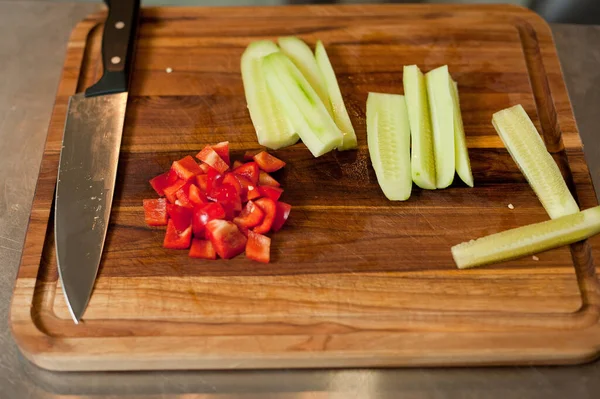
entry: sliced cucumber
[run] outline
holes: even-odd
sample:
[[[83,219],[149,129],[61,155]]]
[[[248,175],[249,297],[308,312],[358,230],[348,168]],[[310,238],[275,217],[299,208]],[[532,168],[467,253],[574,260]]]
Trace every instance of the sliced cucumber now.
[[[292,36],[278,38],[278,43],[283,53],[289,57],[289,58],[303,74],[325,105],[328,112],[332,113],[328,94],[323,75],[318,66],[312,51],[306,43],[297,37]]]
[[[317,157],[341,145],[343,136],[319,97],[297,67],[282,52],[277,52],[264,57],[263,64],[267,81],[270,91],[276,100],[280,103],[299,136],[314,156]]]
[[[463,269],[503,261],[515,259],[579,241],[600,233],[600,205],[584,211],[543,222],[529,225],[509,230],[460,244],[452,247],[451,251],[458,268]]]
[[[386,197],[391,200],[405,200],[410,197],[412,186],[410,158],[410,129],[405,99],[401,95],[377,93],[369,93],[367,101],[366,113],[367,117],[367,133],[368,145],[371,161],[379,184]]]
[[[252,122],[254,126],[259,144],[274,149],[285,147],[298,142],[298,135],[294,132],[294,128],[283,112],[278,102],[274,101],[267,88],[262,63],[262,57],[280,50],[272,41],[258,41],[250,44],[243,53],[241,60],[242,76],[246,99]]]
[[[547,150],[543,141],[531,120],[521,105],[517,105],[493,114],[492,122],[510,154],[517,164],[538,197],[547,212],[552,219],[578,212],[579,208],[568,188],[557,165]]]
[[[451,90],[453,101],[454,125],[455,151],[455,155],[456,171],[462,181],[470,187],[474,187],[474,182],[470,162],[462,118],[457,83],[453,80],[451,83]]]
[[[411,132],[411,139],[412,153],[411,158],[412,180],[420,187],[426,189],[436,189],[436,178],[435,163],[433,145],[433,134],[431,125],[427,94],[424,76],[416,65],[404,66],[403,75],[403,82]]]
[[[447,66],[443,66],[426,73],[426,79],[429,103],[434,139],[434,151],[436,171],[436,188],[445,188],[452,184],[455,173],[454,119],[453,102],[450,88],[452,83]]]
[[[319,69],[323,77],[331,107],[333,117],[338,127],[342,132],[344,136],[342,144],[337,150],[347,150],[357,148],[357,138],[349,116],[338,84],[336,76],[326,51],[320,39],[316,44],[315,51],[315,58]]]

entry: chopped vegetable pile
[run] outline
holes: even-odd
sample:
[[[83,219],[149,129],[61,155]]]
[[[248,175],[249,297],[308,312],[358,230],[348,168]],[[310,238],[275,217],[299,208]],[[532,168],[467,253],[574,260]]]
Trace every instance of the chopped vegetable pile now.
[[[533,123],[521,105],[517,105],[493,114],[492,123],[512,157],[517,164],[549,215],[552,219],[579,212],[579,208],[574,198],[570,192],[555,161],[547,150],[543,141]]]
[[[308,45],[297,37],[283,37],[278,40],[279,46],[270,41],[259,41],[251,43],[246,49],[241,60],[242,77],[249,110],[259,144],[275,149],[295,144],[300,137],[313,156],[318,157],[334,149],[343,150],[357,148],[357,138],[342,97],[332,65],[321,41],[317,42],[314,54]]]
[[[547,150],[543,141],[533,123],[521,105],[517,105],[493,114],[492,123],[505,145],[508,151],[523,173],[552,220],[540,223],[523,226],[459,244],[452,247],[451,251],[457,267],[463,269],[522,257],[585,239],[600,232],[600,207],[596,207],[580,212],[577,203],[568,188],[557,165]],[[514,209],[514,205],[508,204],[509,209]]]
[[[452,183],[456,172],[463,181],[470,187],[474,186],[460,108],[457,85],[452,79],[446,65],[428,72],[425,77],[416,65],[405,66],[403,79],[405,96],[395,94],[369,93],[367,104],[367,134],[370,155],[381,189],[389,200],[405,200],[410,197],[412,182],[425,189],[447,188]]]
[[[270,261],[270,238],[264,234],[281,230],[290,213],[291,205],[278,200],[284,191],[278,182],[269,174],[285,167],[285,162],[264,151],[245,154],[244,158],[247,162],[236,161],[231,165],[228,142],[222,142],[212,146],[208,145],[196,155],[201,163],[188,156],[174,162],[170,170],[150,180],[150,184],[161,198],[144,200],[145,221],[150,226],[167,226],[163,247],[171,249],[189,249],[189,257],[208,259],[216,259],[217,255],[224,259],[232,258],[245,251],[247,258],[266,263]]]

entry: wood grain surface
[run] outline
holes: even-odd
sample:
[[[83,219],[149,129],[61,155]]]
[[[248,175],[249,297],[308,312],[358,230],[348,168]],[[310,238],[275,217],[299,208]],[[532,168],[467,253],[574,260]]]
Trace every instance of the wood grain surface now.
[[[49,130],[11,310],[11,326],[24,355],[39,366],[56,370],[323,367],[496,364],[559,364],[589,361],[598,355],[600,342],[600,294],[592,252],[598,257],[598,238],[526,258],[475,270],[456,270],[449,247],[465,240],[549,218],[493,130],[492,113],[520,102],[534,121],[583,209],[597,204],[549,28],[541,18],[525,9],[506,6],[379,5],[240,8],[144,8],[113,206],[103,261],[83,323],[74,326],[65,304],[56,270],[52,205],[68,97],[95,82],[101,73],[100,48],[103,14],[92,15],[77,26],[71,37]],[[311,44],[324,40],[360,142],[358,151],[333,152],[315,160],[301,143],[273,153],[288,163],[277,176],[286,190],[283,199],[294,206],[287,226],[273,237],[271,264],[263,265],[240,257],[225,262],[188,259],[187,252],[162,249],[162,229],[145,227],[141,199],[155,196],[147,180],[167,169],[172,161],[217,141],[230,140],[233,157],[240,157],[246,150],[259,148],[245,103],[239,65],[243,48],[253,40],[274,38],[296,34]],[[365,102],[369,91],[402,93],[402,69],[405,64],[418,64],[424,72],[446,63],[458,84],[476,188],[470,189],[458,181],[446,190],[430,191],[415,188],[408,202],[388,202],[379,189],[366,149]]]

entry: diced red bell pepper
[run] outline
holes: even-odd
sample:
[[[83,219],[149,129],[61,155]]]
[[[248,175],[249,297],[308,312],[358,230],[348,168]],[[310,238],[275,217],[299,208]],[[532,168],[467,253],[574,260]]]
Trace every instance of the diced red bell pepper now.
[[[259,175],[259,171],[260,171],[256,162],[248,162],[232,170],[235,174],[247,177],[254,185],[258,184]]]
[[[266,186],[259,186],[258,189],[262,197],[268,197],[275,201],[279,199],[282,194],[284,190],[278,187]]]
[[[167,225],[168,220],[166,207],[167,203],[166,199],[162,198],[157,199],[143,199],[143,205],[145,217],[145,222],[150,226],[163,226]]]
[[[196,157],[207,164],[214,169],[220,173],[224,173],[229,167],[228,165],[217,153],[209,144],[204,149],[197,154]]]
[[[232,186],[233,186],[237,193],[241,198],[242,194],[242,188],[237,178],[233,173],[229,172],[230,173],[226,173],[223,179],[223,184],[228,184]]]
[[[253,161],[256,154],[260,152],[259,150],[251,150],[245,152],[243,158],[246,161]]]
[[[260,186],[264,186],[279,187],[280,183],[278,182],[266,172],[262,171],[260,171],[259,178],[259,184]]]
[[[232,168],[234,169],[238,167],[243,165],[243,162],[242,162],[238,160],[237,160],[233,162]]]
[[[196,181],[199,188],[204,192],[206,192],[207,188],[207,182],[208,176],[207,174],[204,174],[196,176]]]
[[[209,170],[212,169],[209,165],[205,163],[201,163],[200,166],[200,167],[204,174],[208,173]]]
[[[270,259],[270,249],[271,239],[268,237],[261,234],[256,233],[252,231],[248,231],[248,235],[245,250],[247,258],[260,262],[265,263],[269,263]]]
[[[188,183],[187,184],[177,191],[176,194],[177,199],[176,204],[187,208],[193,208],[193,203],[190,201],[189,196],[189,190],[192,185]]]
[[[196,161],[189,155],[179,160],[172,163],[172,168],[179,177],[180,178],[186,181],[193,179],[197,175],[202,173],[202,170]]]
[[[263,151],[253,156],[254,161],[258,164],[259,168],[266,172],[270,173],[278,170],[284,167],[286,164],[285,162],[271,155],[265,151]]]
[[[215,187],[210,194],[209,197],[210,198],[221,204],[226,213],[226,218],[230,220],[235,216],[235,213],[241,211],[242,205],[240,197],[237,192],[235,188],[230,184],[223,183],[219,186]]]
[[[159,196],[165,196],[164,189],[175,183],[178,179],[177,174],[171,170],[155,177],[149,181],[154,190],[156,191]]]
[[[254,200],[261,197],[262,195],[259,190],[259,187],[254,186],[250,186],[248,187],[247,196],[248,200]]]
[[[280,230],[287,220],[289,216],[292,207],[288,204],[283,202],[276,202],[276,215],[271,227],[272,232],[276,232]]]
[[[186,181],[182,179],[178,179],[176,182],[169,186],[164,189],[164,193],[170,203],[174,204],[177,199],[176,192],[186,185]]]
[[[233,221],[236,225],[248,228],[254,227],[258,225],[263,221],[264,217],[264,212],[254,202],[250,200],[246,204],[244,208],[241,212]]]
[[[223,219],[226,215],[225,211],[222,206],[218,203],[209,202],[208,204],[202,206],[197,206],[194,210],[192,221],[192,225],[194,236],[199,237],[204,237],[204,232],[206,224],[210,221],[216,219]]]
[[[191,225],[193,213],[191,209],[181,206],[172,204],[167,204],[166,207],[168,215],[171,221],[173,221],[175,228],[179,231],[183,231]]]
[[[216,252],[211,242],[212,241],[194,238],[193,238],[191,242],[191,248],[190,246],[189,256],[194,258],[209,259],[213,260],[216,259]]]
[[[226,259],[233,258],[244,251],[247,239],[240,231],[236,225],[229,221],[215,219],[206,224],[206,234],[212,243],[217,253],[221,258]]]
[[[248,237],[248,232],[250,231],[248,227],[244,226],[242,226],[238,225],[238,228],[242,234],[246,237]]]
[[[241,175],[235,175],[235,176],[240,184],[241,189],[240,194],[241,202],[245,202],[251,199],[255,199],[261,196],[256,185],[250,181],[250,179],[245,176]]]
[[[261,234],[267,233],[271,228],[276,215],[276,202],[266,196],[255,201],[256,205],[264,212],[264,216],[263,220],[260,225],[253,228],[254,232]]]
[[[198,186],[192,184],[189,188],[189,200],[195,205],[202,205],[208,203],[208,200],[205,194],[202,192]]]
[[[212,168],[211,170],[209,170],[207,174],[206,187],[206,193],[208,197],[211,197],[211,194],[214,189],[222,184],[222,183],[224,176]]]
[[[191,240],[192,234],[192,230],[191,226],[182,231],[180,231],[176,228],[173,220],[169,220],[167,226],[165,237],[163,243],[163,248],[174,249],[186,249],[190,247]]]
[[[230,142],[226,141],[225,142],[221,142],[211,146],[212,148],[219,156],[229,167],[230,163],[229,144],[229,143]]]

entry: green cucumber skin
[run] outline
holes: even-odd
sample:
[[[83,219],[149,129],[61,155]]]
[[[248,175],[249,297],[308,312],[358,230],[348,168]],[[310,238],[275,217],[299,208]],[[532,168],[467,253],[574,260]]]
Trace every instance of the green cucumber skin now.
[[[600,232],[600,205],[584,211],[539,223],[520,227],[462,243],[452,247],[451,251],[458,268],[462,269],[515,259],[586,239]]]
[[[278,149],[295,144],[299,138],[290,122],[279,105],[272,97],[266,85],[265,77],[261,66],[263,57],[280,50],[272,41],[258,41],[250,44],[243,53],[241,61],[242,78],[250,116],[254,126],[259,144],[272,149]]]
[[[321,100],[324,104],[328,112],[333,116],[332,110],[330,105],[330,101],[324,78],[318,66],[312,51],[308,45],[298,37],[292,36],[278,38],[278,43],[282,51],[295,65],[300,71],[318,95]]]
[[[338,127],[344,135],[342,144],[337,150],[344,150],[355,149],[357,146],[357,138],[348,113],[336,77],[335,72],[322,42],[318,40],[315,47],[315,59],[318,67],[323,76],[329,99],[332,115]]]
[[[262,59],[271,93],[281,104],[303,142],[316,158],[340,145],[343,136],[316,93],[302,74],[290,60],[282,53],[274,53]]]
[[[434,136],[434,151],[436,170],[436,188],[445,188],[451,185],[453,181],[455,173],[455,155],[453,101],[450,89],[451,81],[447,66],[443,66],[426,73],[426,80],[432,124]]]
[[[555,161],[547,150],[545,145],[535,126],[520,104],[495,113],[492,119],[492,123],[510,154],[515,161],[549,215],[552,219],[578,212],[579,208],[573,196],[569,190]],[[510,134],[509,130],[518,130],[519,134]]]
[[[463,122],[461,113],[459,96],[458,91],[458,86],[455,81],[451,81],[451,88],[454,106],[454,122],[455,144],[455,153],[456,171],[462,181],[470,187],[474,187],[474,181],[472,173],[466,140]]]
[[[436,189],[436,179],[435,162],[433,144],[433,133],[431,124],[427,92],[424,76],[416,65],[404,66],[403,75],[403,82],[406,101],[409,114],[409,121],[411,129],[411,145],[412,149],[411,160],[412,178],[416,185],[424,189]]]
[[[391,94],[375,93],[369,93],[367,101],[367,138],[370,158],[378,180],[379,185],[387,198],[394,201],[398,200],[403,201],[409,199],[412,188],[412,181],[410,161],[410,129],[404,96]],[[392,131],[381,131],[381,128],[391,127]],[[396,164],[390,166],[390,161]],[[386,153],[383,157],[382,152]]]

